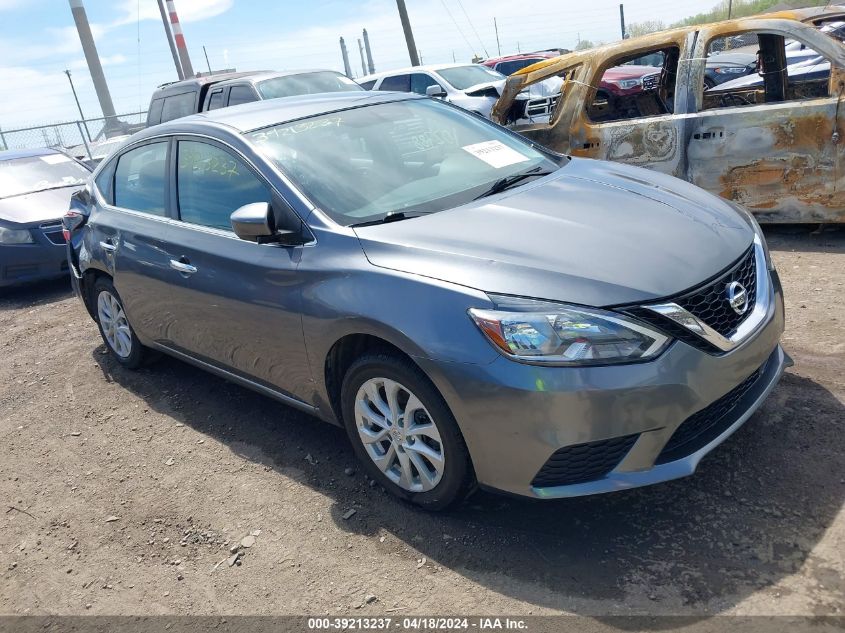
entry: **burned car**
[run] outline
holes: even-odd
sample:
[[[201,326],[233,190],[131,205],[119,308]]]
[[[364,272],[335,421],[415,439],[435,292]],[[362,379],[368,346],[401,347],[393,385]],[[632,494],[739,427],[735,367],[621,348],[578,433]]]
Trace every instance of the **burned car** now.
[[[761,222],[845,222],[845,174],[839,167],[845,157],[839,101],[845,94],[845,45],[818,30],[806,13],[783,12],[770,16],[742,19],[667,31],[590,50],[570,54],[533,65],[508,78],[503,95],[494,108],[493,119],[502,123],[515,95],[536,82],[564,73],[566,79],[550,124],[515,126],[516,131],[554,150],[578,156],[605,159],[645,167],[682,178],[751,209]],[[705,91],[706,61],[713,51],[724,50],[724,40],[741,35],[755,37],[762,73],[760,85],[715,92]],[[600,87],[607,71],[650,54],[659,54],[662,61],[657,85],[626,97],[602,98]],[[786,42],[798,41],[819,54],[831,68],[827,75],[789,75]]]

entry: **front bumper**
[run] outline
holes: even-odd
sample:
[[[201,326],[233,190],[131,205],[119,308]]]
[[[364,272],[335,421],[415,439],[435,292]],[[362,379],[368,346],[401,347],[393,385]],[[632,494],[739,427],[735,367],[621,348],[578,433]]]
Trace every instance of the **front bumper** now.
[[[674,479],[692,474],[700,460],[744,423],[767,397],[790,362],[778,343],[784,328],[783,298],[777,274],[772,272],[773,299],[768,319],[739,347],[723,355],[711,355],[678,340],[655,361],[618,366],[571,368],[524,365],[501,357],[487,366],[416,359],[444,396],[464,434],[480,486],[537,498],[559,498],[610,492]],[[536,485],[535,479],[555,452],[562,448],[630,437],[614,467],[592,480],[558,486]],[[753,384],[740,396],[713,435],[684,454],[669,451],[672,461],[665,460],[672,436],[685,421],[731,394],[757,371]]]
[[[34,244],[0,245],[0,287],[9,287],[44,280],[58,278],[68,275],[68,267],[65,244],[61,235],[61,225],[59,221],[54,221],[31,226],[27,225],[19,227],[29,230],[34,240]]]

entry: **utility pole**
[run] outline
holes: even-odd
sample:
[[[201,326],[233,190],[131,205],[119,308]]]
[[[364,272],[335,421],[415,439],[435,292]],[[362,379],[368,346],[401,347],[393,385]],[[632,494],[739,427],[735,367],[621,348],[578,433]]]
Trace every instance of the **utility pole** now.
[[[363,31],[363,38],[364,42],[367,61],[368,70],[369,74],[373,74],[375,70],[368,34],[366,28]]]
[[[732,17],[732,0],[729,0],[728,3],[728,19],[731,19]]]
[[[80,104],[71,76],[71,72],[67,69],[64,71],[68,78],[77,107],[80,115],[80,119],[85,128],[86,132],[88,136],[88,140],[92,140],[91,137],[89,129],[88,131],[87,123]]]
[[[367,76],[367,69],[365,60],[362,40],[359,37],[357,41],[358,44],[361,62],[362,72],[362,76]]]
[[[501,56],[501,50],[499,38],[499,34],[497,25],[497,21],[495,17],[494,18],[494,26],[496,37],[498,53],[499,56]]]
[[[177,50],[178,51],[184,78],[190,78],[194,76],[194,73],[183,33],[175,7],[174,0],[166,0],[172,30]]]
[[[620,18],[621,30],[622,40],[626,39],[626,31],[624,13],[624,6],[621,2],[619,5]]]
[[[185,79],[184,73],[180,62],[179,57],[173,37],[164,0],[157,0],[167,40],[175,66],[177,72],[177,76],[179,80]]]
[[[409,55],[412,66],[419,66],[420,62],[411,27],[407,11],[405,4],[405,0],[397,0],[397,5]]]
[[[89,70],[103,115],[108,119],[113,119],[116,115],[112,101],[88,21],[82,0],[69,0],[69,3]]]
[[[340,37],[339,41],[344,65],[344,69],[345,75],[351,79],[353,75],[351,70],[349,61],[347,48],[343,37]]]

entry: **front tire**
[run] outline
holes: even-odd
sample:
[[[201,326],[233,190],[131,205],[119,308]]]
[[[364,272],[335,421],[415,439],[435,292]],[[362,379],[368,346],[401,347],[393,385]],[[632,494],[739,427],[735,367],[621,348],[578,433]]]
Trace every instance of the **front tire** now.
[[[475,479],[468,452],[459,428],[441,395],[421,370],[409,360],[389,353],[367,355],[354,362],[345,375],[341,391],[341,401],[344,424],[356,455],[371,476],[394,495],[428,510],[436,511],[443,510],[465,499],[474,488]]]
[[[94,309],[99,330],[105,344],[112,357],[123,366],[129,369],[137,369],[142,365],[145,359],[146,348],[139,341],[126,316],[122,301],[111,281],[105,278],[100,278],[95,283],[92,290]]]

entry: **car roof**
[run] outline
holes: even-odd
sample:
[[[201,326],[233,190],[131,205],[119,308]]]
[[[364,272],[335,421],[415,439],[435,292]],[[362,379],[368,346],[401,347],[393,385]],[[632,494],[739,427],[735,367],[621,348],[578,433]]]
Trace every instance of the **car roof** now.
[[[219,83],[219,82],[272,72],[265,70],[248,71],[208,74],[179,81],[162,84],[158,88],[153,94],[153,98],[160,93],[178,93],[182,91],[192,90],[207,84]]]
[[[222,124],[243,133],[308,117],[387,102],[426,98],[412,93],[373,91],[347,91],[341,92],[294,96],[258,101],[183,117],[151,127],[137,134],[134,138],[139,139],[164,133],[178,134],[182,127],[204,122]]]
[[[0,151],[0,161],[10,160],[54,154],[63,154],[62,151],[52,148],[41,147],[43,148],[23,149],[19,149]]]
[[[269,79],[314,73],[325,72],[343,75],[337,71],[332,69],[325,69],[315,68],[313,69],[300,69],[280,71],[260,71],[249,74],[243,77],[226,79],[216,83],[216,88],[236,83],[246,82],[253,83]]]
[[[472,66],[481,66],[481,64],[475,64],[471,62],[465,63],[453,63],[433,64],[404,67],[376,73],[359,78],[355,81],[361,83],[373,80],[377,80],[383,77],[422,71],[431,71],[436,72],[445,69]]]

